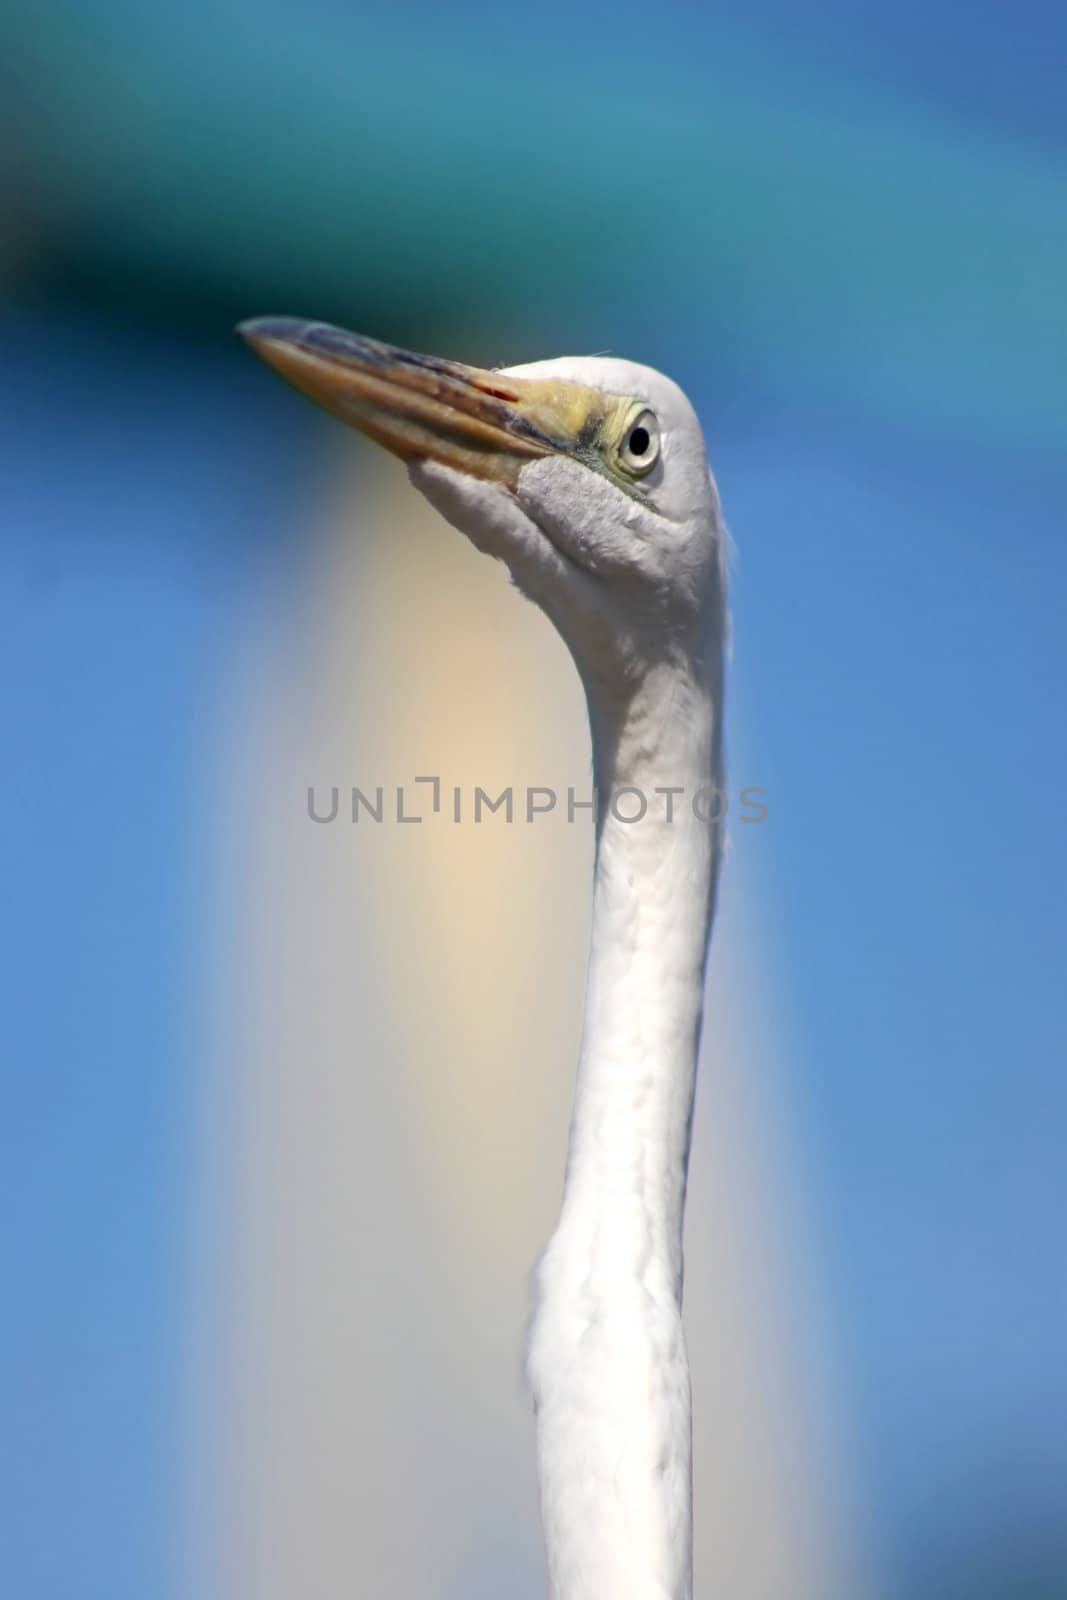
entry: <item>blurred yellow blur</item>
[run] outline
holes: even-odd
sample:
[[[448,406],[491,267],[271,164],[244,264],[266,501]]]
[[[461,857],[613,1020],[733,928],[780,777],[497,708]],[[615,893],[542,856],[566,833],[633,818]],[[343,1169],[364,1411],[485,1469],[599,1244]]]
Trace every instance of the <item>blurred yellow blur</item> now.
[[[591,886],[592,830],[588,812],[524,820],[521,797],[528,784],[589,795],[590,763],[583,697],[572,663],[543,617],[420,500],[397,468],[359,452],[326,486],[308,536],[304,591],[280,626],[248,643],[227,732],[236,871],[226,882],[229,959],[239,976],[220,999],[216,1081],[224,1085],[231,1128],[212,1187],[226,1199],[203,1247],[222,1251],[231,1269],[219,1273],[217,1403],[198,1449],[217,1475],[214,1547],[201,1547],[198,1592],[269,1600],[298,1593],[489,1594],[507,1571],[510,1592],[537,1593],[541,1584],[531,1416],[520,1378],[529,1271],[555,1220],[580,1026]],[[698,1589],[766,1600],[865,1593],[844,1499],[846,1475],[816,1308],[804,1184],[775,1100],[782,1083],[773,971],[751,902],[759,881],[750,834],[735,840],[712,962],[712,995],[692,1164],[686,1305],[694,1384]],[[513,825],[500,813],[473,821],[471,797],[479,784],[493,798],[510,784],[521,799]],[[384,813],[350,820],[353,785]],[[422,822],[396,821],[396,786]],[[415,777],[439,777],[441,812],[433,814],[433,787]],[[464,820],[454,822],[454,787],[461,788]]]

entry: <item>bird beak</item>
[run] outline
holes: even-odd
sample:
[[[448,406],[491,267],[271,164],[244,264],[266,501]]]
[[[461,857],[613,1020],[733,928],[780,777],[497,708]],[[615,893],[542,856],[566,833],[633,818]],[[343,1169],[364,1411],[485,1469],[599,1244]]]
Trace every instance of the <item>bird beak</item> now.
[[[324,324],[283,318],[263,318],[242,323],[237,331],[269,365],[323,408],[357,428],[405,461],[433,460],[475,477],[515,487],[522,466],[537,458],[559,453],[574,454],[593,441],[604,417],[605,395],[566,380],[523,379],[407,351]]]

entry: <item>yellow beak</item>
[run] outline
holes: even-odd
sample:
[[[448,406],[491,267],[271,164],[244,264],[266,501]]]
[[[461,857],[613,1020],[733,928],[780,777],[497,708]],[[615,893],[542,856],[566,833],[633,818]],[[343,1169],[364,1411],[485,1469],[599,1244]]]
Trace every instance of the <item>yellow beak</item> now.
[[[515,486],[522,466],[536,458],[558,453],[579,454],[593,443],[604,417],[606,396],[575,383],[556,379],[522,379],[408,351],[323,324],[284,318],[261,318],[240,324],[238,332],[262,358],[292,384],[332,414],[354,426],[404,460],[432,460],[473,476]]]

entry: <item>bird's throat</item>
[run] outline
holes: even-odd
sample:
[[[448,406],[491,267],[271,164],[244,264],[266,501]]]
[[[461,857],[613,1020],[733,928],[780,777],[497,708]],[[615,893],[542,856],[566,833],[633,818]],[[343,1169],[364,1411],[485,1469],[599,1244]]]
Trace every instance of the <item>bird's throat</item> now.
[[[582,1220],[594,1258],[602,1248],[608,1273],[622,1251],[621,1231],[640,1249],[651,1243],[656,1265],[668,1273],[674,1294],[681,1297],[681,1236],[705,963],[718,865],[722,774],[719,708],[715,687],[696,672],[664,667],[624,707],[591,707],[599,821],[586,1010],[569,1152],[563,1222]]]

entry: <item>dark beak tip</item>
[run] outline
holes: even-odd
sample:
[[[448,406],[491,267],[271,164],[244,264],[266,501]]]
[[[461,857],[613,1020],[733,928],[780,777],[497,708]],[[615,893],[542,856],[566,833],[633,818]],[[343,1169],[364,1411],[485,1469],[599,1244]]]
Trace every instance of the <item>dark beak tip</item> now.
[[[262,353],[264,346],[270,343],[283,342],[293,342],[298,331],[303,325],[297,319],[274,316],[267,316],[244,320],[235,326],[235,332],[247,344],[258,353]]]

